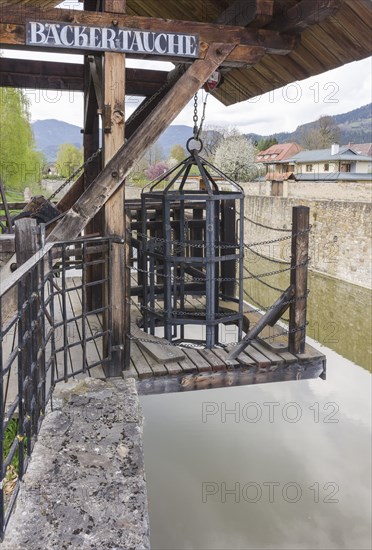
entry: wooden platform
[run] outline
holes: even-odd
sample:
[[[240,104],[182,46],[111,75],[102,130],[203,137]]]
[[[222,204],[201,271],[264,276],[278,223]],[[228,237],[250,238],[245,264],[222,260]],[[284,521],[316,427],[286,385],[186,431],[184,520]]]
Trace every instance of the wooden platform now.
[[[227,362],[228,349],[220,347],[212,350],[189,347],[178,347],[170,345],[160,338],[148,335],[138,328],[137,323],[132,323],[131,360],[130,369],[123,372],[124,378],[133,377],[137,380],[139,394],[153,394],[196,390],[234,386],[325,377],[326,357],[308,344],[304,354],[294,355],[287,351],[287,338],[279,335],[284,331],[281,327],[266,328],[261,335],[263,340],[257,339],[233,362]],[[106,378],[102,366],[89,367],[102,358],[102,338],[97,338],[87,344],[86,355],[87,373],[78,373],[82,368],[83,352],[81,343],[69,349],[67,357],[69,377],[79,378],[89,376],[96,378]],[[66,279],[68,289],[67,302],[68,319],[80,315],[82,308],[81,291],[77,289],[81,281],[77,276]],[[6,403],[10,404],[17,393],[17,369],[15,364],[6,383]],[[102,320],[100,315],[90,315],[86,322],[87,338],[102,331]],[[68,344],[81,340],[81,320],[68,322]],[[55,299],[55,320],[62,320],[62,298],[58,294]],[[63,351],[57,354],[57,367],[56,378],[63,376]],[[17,338],[16,332],[7,340],[10,353],[16,344]],[[250,312],[246,314],[246,322],[255,323],[260,315]],[[61,347],[60,334],[57,328],[56,348]],[[132,316],[134,320],[139,314],[134,311]]]
[[[196,390],[234,386],[325,377],[326,357],[308,344],[304,354],[295,356],[284,350],[273,352],[270,346],[259,340],[255,341],[233,363],[227,360],[228,350],[221,348],[216,348],[212,350],[189,348],[176,348],[177,355],[181,355],[181,358],[160,361],[155,358],[156,353],[151,351],[145,342],[133,340],[131,344],[131,365],[129,370],[124,372],[124,377],[133,377],[137,379],[137,385],[140,394],[152,394]],[[163,356],[169,348],[174,351],[172,347],[158,343],[159,356]],[[157,344],[151,344],[154,350]],[[137,337],[142,339],[142,334]],[[150,341],[155,341],[153,336]]]

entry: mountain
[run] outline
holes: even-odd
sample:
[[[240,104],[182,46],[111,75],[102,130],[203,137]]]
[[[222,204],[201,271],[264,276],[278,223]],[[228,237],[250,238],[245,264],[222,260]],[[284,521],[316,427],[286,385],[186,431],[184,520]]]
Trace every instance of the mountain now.
[[[80,148],[82,147],[83,137],[80,131],[80,127],[60,121],[51,119],[34,122],[32,126],[37,146],[46,156],[49,162],[55,162],[59,146],[64,143],[71,143]],[[344,114],[337,115],[332,117],[340,128],[341,134],[341,144],[356,143],[372,143],[372,103]],[[172,145],[180,144],[185,148],[187,140],[192,136],[193,128],[183,125],[171,125],[159,138],[158,143],[164,159],[168,159]],[[301,142],[302,134],[316,125],[316,121],[299,126],[293,133],[276,133],[269,137],[251,133],[246,135],[254,141],[258,141],[262,138],[275,137],[279,143],[290,142]]]
[[[57,120],[53,119],[36,121],[32,125],[33,131],[37,147],[37,149],[43,152],[49,162],[53,162],[56,160],[59,147],[64,143],[71,143],[80,149],[83,144],[83,135],[81,134],[80,127]]]
[[[349,143],[368,143],[372,142],[372,103],[369,104],[344,114],[336,115],[332,117],[334,121],[340,128],[340,143],[345,145]],[[301,143],[302,136],[310,129],[316,126],[317,121],[315,121],[298,126],[294,132],[288,133],[285,132],[273,134],[269,136],[250,133],[245,135],[249,138],[258,142],[261,138],[266,139],[270,137],[276,138],[278,143],[293,142]]]

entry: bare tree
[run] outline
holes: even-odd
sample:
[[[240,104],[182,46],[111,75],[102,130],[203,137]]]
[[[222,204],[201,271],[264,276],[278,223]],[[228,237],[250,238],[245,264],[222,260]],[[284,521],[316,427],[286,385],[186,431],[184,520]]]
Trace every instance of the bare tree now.
[[[313,150],[316,149],[322,149],[329,148],[334,143],[339,142],[341,134],[340,129],[331,116],[321,116],[314,126],[303,133],[301,140],[301,145],[307,149]]]

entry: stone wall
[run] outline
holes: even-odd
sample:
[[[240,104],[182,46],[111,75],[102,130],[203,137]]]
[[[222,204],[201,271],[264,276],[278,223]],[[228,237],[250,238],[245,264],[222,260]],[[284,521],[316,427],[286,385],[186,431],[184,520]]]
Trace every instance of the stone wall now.
[[[134,379],[112,379],[103,381],[90,378],[58,385],[53,395],[53,410],[46,415],[16,502],[16,509],[10,519],[2,549],[7,550],[28,550],[97,549],[144,550],[150,548],[147,496],[143,457],[142,436],[143,417],[139,402]]]
[[[362,202],[369,202],[372,197],[372,181],[370,182],[313,182],[288,182],[288,197],[337,200],[342,200]]]
[[[310,268],[321,273],[352,283],[370,287],[372,278],[371,267],[371,255],[372,203],[358,202],[272,197],[247,195],[245,201],[245,216],[266,225],[282,228],[291,228],[292,206],[301,205],[310,207],[310,221],[312,228],[310,239],[310,253],[311,259]],[[282,237],[287,234],[264,229],[247,222],[245,229],[245,242],[259,242]],[[279,243],[273,243],[259,247],[259,251],[266,256],[287,260],[290,260],[290,240],[285,240]]]
[[[270,226],[291,229],[292,207],[298,205],[310,206],[310,222],[312,226],[310,241],[311,269],[338,279],[370,288],[372,279],[371,264],[372,208],[370,200],[372,193],[372,183],[336,183],[330,182],[307,183],[289,182],[289,198],[269,196],[270,187],[268,182],[250,182],[241,184],[246,195],[245,204],[245,214],[250,218]],[[273,239],[285,235],[246,223],[245,232],[246,242],[259,242]],[[281,243],[260,246],[260,251],[267,256],[286,260],[290,260],[290,239]],[[127,199],[139,198],[141,189],[137,187],[128,186],[126,192]]]

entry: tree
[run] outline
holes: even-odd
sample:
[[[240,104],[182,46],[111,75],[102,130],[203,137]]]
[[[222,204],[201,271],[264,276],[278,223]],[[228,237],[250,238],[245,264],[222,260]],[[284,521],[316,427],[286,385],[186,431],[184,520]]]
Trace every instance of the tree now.
[[[152,165],[158,163],[163,160],[165,160],[165,157],[163,149],[161,145],[157,142],[156,143],[149,147],[145,153],[145,157],[149,165]]]
[[[165,162],[161,162],[156,164],[149,167],[145,172],[146,175],[148,179],[152,181],[161,176],[168,171],[168,167],[166,163]]]
[[[68,178],[78,167],[82,165],[83,161],[83,151],[78,149],[75,145],[67,143],[63,143],[59,148],[56,161],[57,173],[66,178]]]
[[[203,143],[203,147],[202,156],[209,158],[213,158],[215,154],[218,147],[222,141],[226,132],[226,129],[222,127],[212,126],[205,126],[201,134],[201,139]]]
[[[325,149],[330,147],[334,143],[338,143],[340,139],[341,135],[340,129],[331,116],[321,116],[314,126],[303,132],[301,139],[301,145],[307,149],[313,150],[316,149]]]
[[[32,186],[40,182],[43,162],[43,155],[39,152],[35,150],[35,144],[30,121],[29,104],[27,99],[23,91],[9,88],[1,88],[0,93],[0,173],[7,188],[12,188],[22,191],[27,186]]]
[[[171,147],[170,154],[170,159],[173,159],[178,163],[184,160],[188,155],[183,147],[179,144],[176,144]]]
[[[251,140],[247,140],[244,136],[240,135],[235,131],[232,131],[217,148],[214,161],[217,167],[228,176],[237,181],[248,181],[254,178],[257,174],[257,167],[255,162],[256,154],[256,150]]]
[[[273,137],[268,137],[270,138],[261,138],[258,143],[257,146],[258,151],[262,151],[266,150],[272,146],[278,144],[278,140],[277,139]]]

